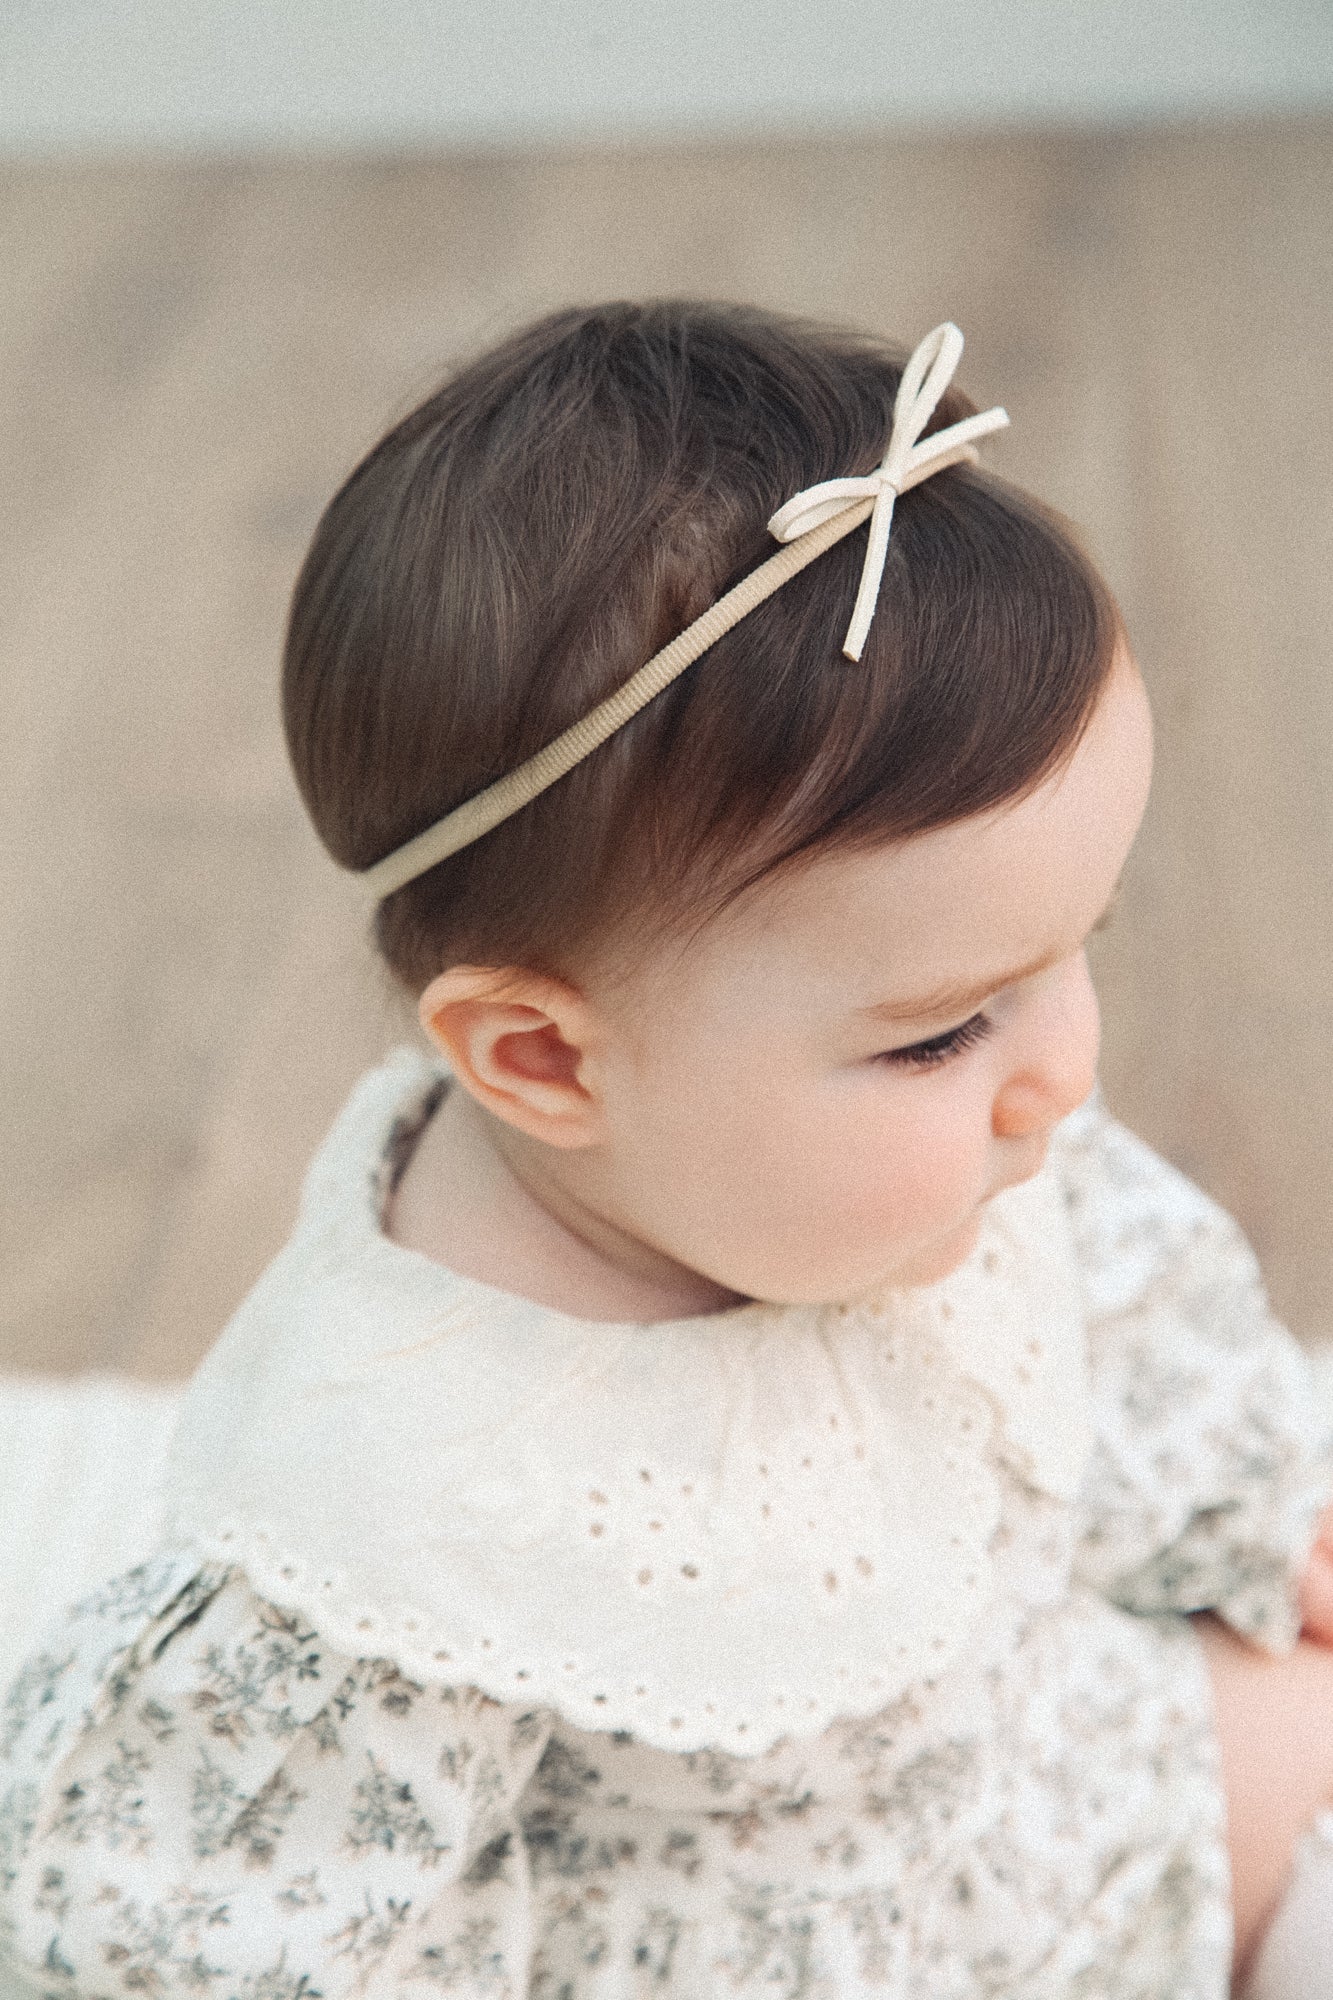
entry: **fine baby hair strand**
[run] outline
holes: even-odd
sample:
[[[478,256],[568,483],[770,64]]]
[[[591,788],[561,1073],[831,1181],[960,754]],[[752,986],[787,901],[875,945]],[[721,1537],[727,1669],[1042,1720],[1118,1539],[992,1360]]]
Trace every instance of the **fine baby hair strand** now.
[[[670,300],[563,309],[531,324],[465,366],[391,430],[353,471],[323,514],[293,593],[284,664],[284,721],[297,783],[321,840],[341,866],[362,870],[551,742],[774,551],[766,522],[791,495],[824,480],[872,471],[883,455],[906,353],[880,340],[836,326],[734,304]],[[875,616],[858,663],[840,651],[867,544],[862,527],[786,583],[564,776],[490,831],[381,900],[374,935],[393,978],[412,996],[448,964],[519,965],[568,979],[593,957],[626,964],[706,922],[765,876],[827,852],[900,840],[1023,795],[1072,753],[1108,672],[1120,623],[1112,598],[1067,521],[991,471],[967,465],[943,469],[899,499]],[[972,415],[976,405],[947,388],[925,435]]]

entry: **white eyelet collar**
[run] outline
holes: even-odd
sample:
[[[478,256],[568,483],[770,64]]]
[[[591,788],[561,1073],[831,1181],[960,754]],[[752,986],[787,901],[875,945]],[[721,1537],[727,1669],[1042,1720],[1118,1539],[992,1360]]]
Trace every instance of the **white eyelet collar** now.
[[[1082,1314],[1062,1198],[1049,1170],[990,1203],[974,1253],[946,1280],[838,1306],[744,1305],[722,1313],[650,1324],[585,1321],[453,1272],[385,1237],[380,1219],[395,1161],[448,1082],[443,1064],[407,1046],[362,1078],[309,1168],[296,1232],[228,1324],[187,1390],[166,1476],[171,1537],[243,1567],[259,1591],[311,1618],[328,1642],[356,1655],[389,1655],[414,1679],[469,1681],[497,1699],[552,1706],[584,1729],[624,1729],[659,1748],[760,1753],[784,1736],[820,1733],[838,1715],[868,1715],[957,1656],[994,1589],[988,1544],[1000,1516],[1002,1467],[1062,1500],[1074,1497],[1088,1448]]]

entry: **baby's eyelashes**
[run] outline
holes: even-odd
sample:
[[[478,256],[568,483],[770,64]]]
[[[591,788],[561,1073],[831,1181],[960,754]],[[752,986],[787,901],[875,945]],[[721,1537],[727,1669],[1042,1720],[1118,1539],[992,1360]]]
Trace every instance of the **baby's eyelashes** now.
[[[881,1053],[883,1060],[911,1067],[929,1067],[942,1062],[983,1040],[992,1030],[993,1024],[985,1014],[978,1014],[952,1029],[921,1042]]]

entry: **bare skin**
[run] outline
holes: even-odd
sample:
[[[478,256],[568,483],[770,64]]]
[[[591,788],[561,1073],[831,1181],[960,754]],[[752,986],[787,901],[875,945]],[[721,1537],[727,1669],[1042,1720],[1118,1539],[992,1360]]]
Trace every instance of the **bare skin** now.
[[[1228,1812],[1228,1844],[1232,1870],[1235,1931],[1234,1993],[1240,1989],[1262,1936],[1281,1899],[1298,1839],[1333,1796],[1333,1646],[1305,1635],[1288,1658],[1271,1658],[1241,1639],[1209,1613],[1194,1619],[1209,1663]]]
[[[772,885],[686,955],[651,965],[639,977],[571,985],[514,968],[451,966],[420,995],[419,1017],[457,1079],[409,1162],[384,1222],[392,1239],[479,1280],[588,1319],[649,1322],[711,1314],[755,1297],[786,1303],[849,1298],[875,1284],[924,1285],[952,1270],[971,1249],[985,1202],[1040,1169],[1051,1128],[1086,1097],[1095,1080],[1100,1024],[1084,946],[1112,894],[1145,807],[1151,771],[1151,718],[1138,669],[1123,648],[1090,726],[1064,771],[1018,803],[875,853],[825,856],[808,876]],[[1301,1597],[1306,1633],[1290,1658],[1271,1659],[1207,1615],[1195,1619],[1210,1670],[1229,1816],[1238,1981],[1281,1895],[1299,1836],[1333,1795],[1333,1509],[1311,1554]],[[984,1008],[985,1033],[936,1066],[913,1066],[897,1053],[974,1018]],[[967,1007],[925,1004],[946,989],[986,983]]]

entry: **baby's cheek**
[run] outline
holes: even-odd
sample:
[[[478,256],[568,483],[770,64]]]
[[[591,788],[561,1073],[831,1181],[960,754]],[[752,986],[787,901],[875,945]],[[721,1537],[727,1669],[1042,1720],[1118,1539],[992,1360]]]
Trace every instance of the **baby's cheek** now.
[[[904,1235],[933,1234],[961,1225],[989,1189],[976,1148],[963,1133],[955,1134],[948,1124],[933,1125],[923,1119],[905,1127],[888,1150],[883,1163],[889,1199],[901,1222]]]
[[[781,1261],[797,1240],[855,1273],[878,1268],[897,1249],[912,1255],[928,1246],[938,1254],[943,1237],[963,1231],[989,1187],[984,1144],[988,1129],[969,1103],[910,1078],[905,1085],[868,1065],[844,1072],[831,1089],[823,1079],[802,1079],[795,1066],[775,1064],[711,1094],[695,1080],[688,1109],[678,1101],[672,1110],[680,1153],[677,1186],[687,1188],[700,1225],[709,1216]]]
[[[927,1251],[947,1269],[968,1251],[970,1241],[958,1249],[957,1242],[974,1224],[978,1194],[975,1182],[952,1158],[940,1156],[929,1148],[905,1144],[886,1157],[852,1154],[847,1161],[851,1176],[844,1176],[838,1207],[846,1240],[886,1254],[899,1250],[915,1259]]]

